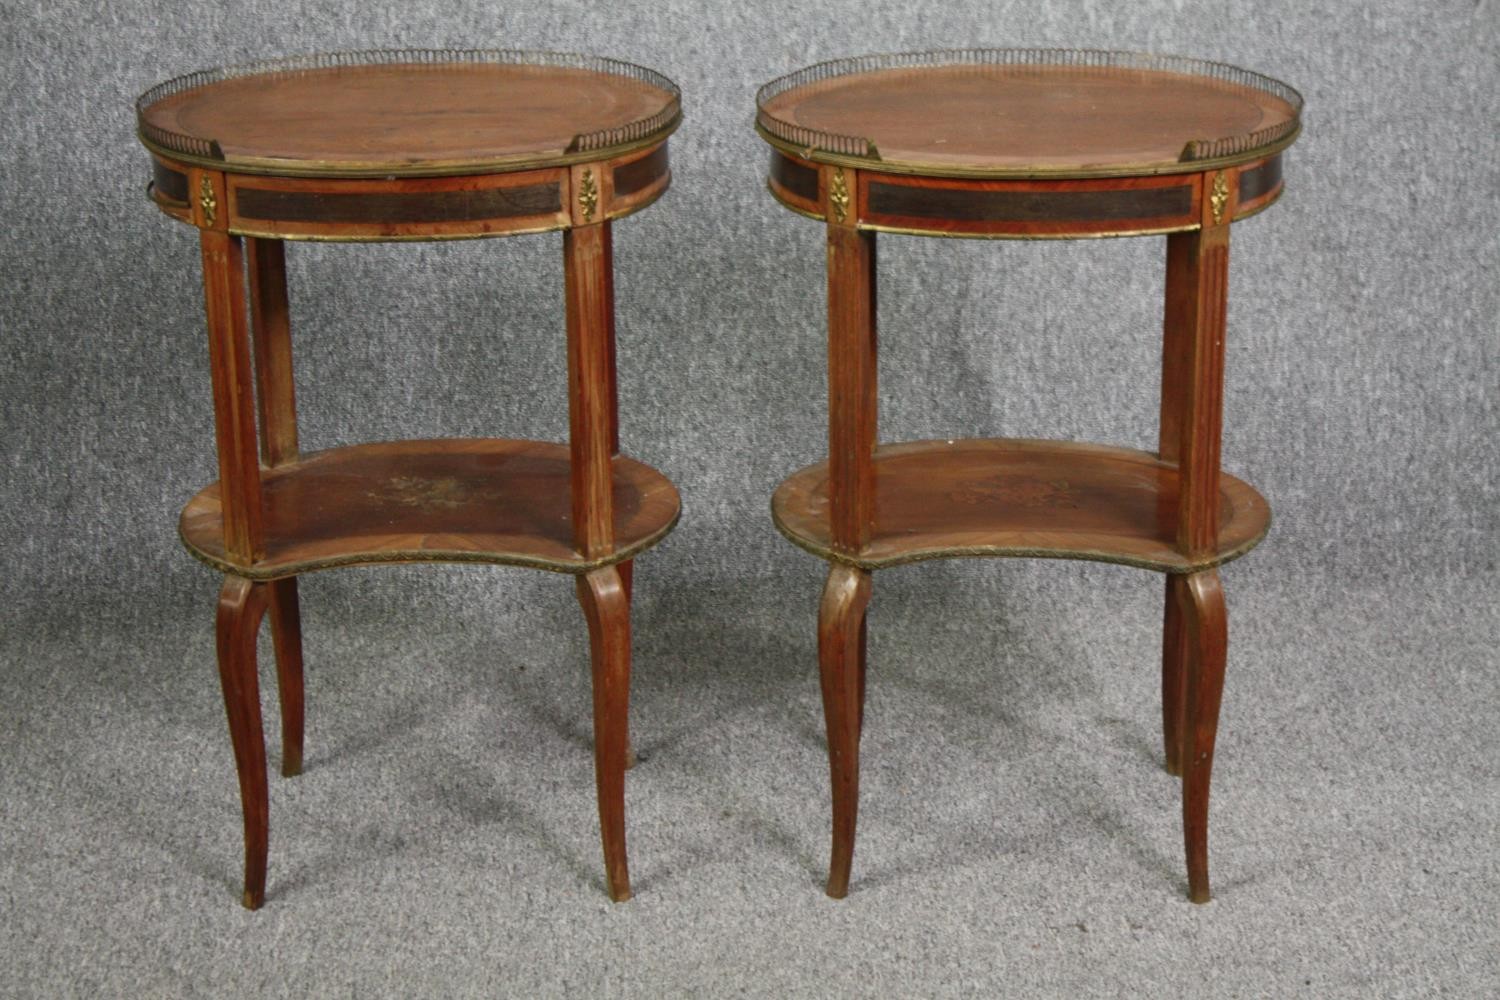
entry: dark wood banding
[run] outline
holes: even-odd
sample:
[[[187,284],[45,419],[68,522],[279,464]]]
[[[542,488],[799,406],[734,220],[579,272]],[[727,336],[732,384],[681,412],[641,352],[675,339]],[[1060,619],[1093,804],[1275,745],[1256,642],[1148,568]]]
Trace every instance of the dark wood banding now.
[[[1190,185],[1102,190],[976,190],[972,188],[923,187],[871,182],[868,191],[868,211],[873,215],[966,222],[1072,222],[1146,220],[1184,216],[1192,210],[1192,189]]]
[[[187,175],[170,167],[161,161],[153,158],[153,183],[156,193],[160,198],[184,204],[188,202],[188,180]]]
[[[663,144],[647,155],[617,167],[613,171],[614,196],[624,197],[646,188],[668,172],[669,168],[667,145]]]
[[[388,224],[461,222],[551,214],[562,210],[562,193],[558,183],[474,190],[433,191],[409,193],[334,193],[276,190],[243,186],[236,190],[238,216],[244,218],[286,222],[305,222],[358,224]]]
[[[1282,183],[1282,158],[1279,154],[1264,161],[1255,167],[1244,171],[1239,175],[1239,201],[1241,205],[1255,200],[1275,190]]]
[[[818,202],[818,175],[817,171],[773,150],[770,171],[770,176],[774,182],[792,194],[812,202]]]

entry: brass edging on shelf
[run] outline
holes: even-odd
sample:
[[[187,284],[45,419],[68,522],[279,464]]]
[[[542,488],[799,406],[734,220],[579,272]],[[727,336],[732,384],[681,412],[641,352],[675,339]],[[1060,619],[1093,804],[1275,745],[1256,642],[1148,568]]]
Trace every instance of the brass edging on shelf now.
[[[944,231],[890,226],[860,222],[856,225],[858,229],[895,235],[961,239],[1033,241],[1120,238],[1161,235],[1198,230],[1202,226],[1196,222],[1185,225],[1129,230],[1090,232],[1032,233],[999,233]]]
[[[1264,510],[1264,520],[1255,534],[1227,548],[1196,556],[1185,555],[1168,541],[1156,539],[1171,551],[1170,561],[1088,548],[1063,549],[1023,545],[968,544],[900,552],[889,556],[866,558],[863,552],[852,553],[835,550],[831,540],[825,542],[797,533],[781,519],[778,503],[783,488],[807,475],[813,476],[812,483],[826,485],[828,480],[815,478],[821,471],[826,477],[827,457],[784,476],[773,490],[770,503],[772,519],[778,531],[792,543],[822,559],[873,571],[900,565],[945,558],[1039,558],[1079,560],[1121,565],[1170,574],[1189,574],[1221,565],[1245,555],[1266,538],[1273,520],[1269,501],[1247,482],[1221,469],[1219,473],[1219,489],[1224,490],[1226,479],[1234,493],[1242,489],[1249,508],[1257,506]],[[1044,446],[1054,453],[1103,449],[1118,453],[1117,457],[1164,467],[1181,468],[1161,460],[1156,452],[1095,443],[1025,438],[976,438],[959,440],[893,441],[877,445],[876,463],[884,452],[918,453],[933,445],[999,445],[1024,448]],[[811,514],[810,519],[826,528],[830,514],[820,517]]]
[[[394,179],[497,174],[585,163],[605,162],[648,148],[669,138],[681,124],[682,116],[680,109],[670,121],[646,137],[617,145],[579,152],[539,157],[529,154],[436,164],[428,167],[393,169],[389,166],[327,166],[328,161],[289,161],[250,157],[230,159],[215,159],[195,156],[166,148],[153,142],[138,130],[137,138],[150,152],[165,159],[232,174],[308,178],[365,179]]]
[[[294,572],[257,572],[255,566],[241,566],[213,556],[191,544],[183,534],[181,518],[178,523],[178,538],[190,554],[200,562],[220,572],[259,582],[282,579],[307,573],[354,566],[403,565],[426,563],[472,564],[520,567],[572,575],[579,575],[630,560],[658,544],[676,527],[681,517],[680,493],[677,508],[671,519],[660,528],[633,544],[601,557],[567,563],[524,556],[497,557],[493,554],[466,550],[421,549],[405,551],[394,550],[381,554],[390,558],[335,557],[298,563]]]
[[[781,535],[797,547],[826,561],[852,566],[872,572],[936,559],[975,558],[1035,558],[1095,562],[1123,566],[1172,575],[1184,575],[1218,567],[1240,558],[1259,545],[1269,533],[1272,516],[1268,505],[1265,525],[1259,533],[1244,543],[1208,559],[1192,561],[1182,566],[1165,567],[1155,562],[1128,557],[1082,550],[1067,551],[1051,549],[1021,548],[1000,548],[979,546],[930,552],[913,552],[886,559],[866,560],[857,555],[839,552],[831,547],[822,546],[796,534],[782,522],[776,511],[773,491],[772,508],[773,524]]]
[[[397,235],[367,234],[347,235],[318,233],[312,234],[289,233],[231,227],[228,233],[237,236],[293,242],[320,243],[396,243],[471,240],[512,236],[543,234],[573,228],[572,224],[564,222],[540,227],[483,232],[466,232],[427,234],[405,234]]]
[[[794,145],[771,134],[757,121],[754,128],[764,141],[782,152],[807,161],[878,173],[981,180],[1050,180],[1148,176],[1205,173],[1221,168],[1249,163],[1278,153],[1290,146],[1301,133],[1300,122],[1289,134],[1274,142],[1234,155],[1195,161],[1175,161],[1155,165],[1091,170],[1052,168],[977,169],[907,161],[885,161],[824,152],[815,148]]]

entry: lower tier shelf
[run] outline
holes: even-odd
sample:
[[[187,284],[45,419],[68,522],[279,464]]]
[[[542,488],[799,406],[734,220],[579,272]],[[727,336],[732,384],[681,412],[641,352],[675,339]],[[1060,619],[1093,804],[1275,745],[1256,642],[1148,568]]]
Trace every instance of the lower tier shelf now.
[[[605,557],[585,558],[573,549],[569,448],[564,444],[497,439],[437,439],[363,444],[307,454],[295,463],[262,472],[265,549],[263,558],[248,566],[233,562],[225,554],[219,483],[199,492],[184,508],[178,525],[182,540],[194,555],[219,570],[252,579],[273,579],[342,565],[411,562],[478,562],[519,565],[575,574],[628,559],[664,538],[678,520],[681,500],[673,484],[657,470],[621,455],[613,459],[614,551]]]
[[[777,488],[771,505],[776,526],[788,539],[820,557],[873,570],[927,559],[966,556],[1017,556],[1083,559],[1122,564],[1172,573],[1191,572],[1220,564],[1251,550],[1265,535],[1270,525],[1270,506],[1254,488],[1229,474],[1220,475],[1220,523],[1216,551],[1190,559],[1175,549],[1178,468],[1147,452],[1101,445],[1039,440],[997,439],[913,442],[880,446],[875,453],[875,522],[869,543],[857,554],[834,552],[830,535],[829,471],[826,461],[797,471]]]

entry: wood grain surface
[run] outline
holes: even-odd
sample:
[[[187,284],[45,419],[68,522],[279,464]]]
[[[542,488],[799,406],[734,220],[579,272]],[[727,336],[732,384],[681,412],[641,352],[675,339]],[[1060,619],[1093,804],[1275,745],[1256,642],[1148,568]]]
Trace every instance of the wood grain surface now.
[[[293,172],[381,171],[400,176],[454,166],[540,161],[563,156],[578,135],[628,126],[656,115],[675,101],[675,95],[647,82],[593,70],[555,66],[473,63],[395,64],[318,68],[222,79],[160,98],[141,112],[143,123],[167,131],[218,143],[227,169],[276,166]]]
[[[240,788],[244,837],[244,877],[242,903],[247,909],[258,909],[264,901],[268,854],[268,826],[269,808],[265,753],[257,667],[257,633],[268,602],[268,586],[236,576],[228,576],[222,585],[216,619],[217,656],[224,704]]]
[[[957,65],[883,69],[840,76],[790,89],[766,100],[763,113],[796,127],[870,140],[886,170],[907,166],[929,173],[950,169],[1002,172],[1146,172],[1178,165],[1186,143],[1251,133],[1293,120],[1299,111],[1280,97],[1257,88],[1196,75],[1162,70],[1080,66]]]
[[[366,444],[307,454],[294,463],[263,472],[265,557],[251,565],[232,560],[225,554],[219,484],[213,484],[189,501],[178,526],[189,551],[218,569],[254,579],[272,579],[340,565],[432,561],[468,561],[518,565],[574,573],[627,559],[658,541],[675,523],[681,506],[676,488],[656,470],[624,456],[612,458],[613,549],[587,558],[576,551],[570,496],[570,450],[563,444],[493,439],[437,439]]]
[[[1149,453],[1101,445],[1031,440],[978,440],[912,442],[879,446],[874,455],[874,523],[867,545],[853,553],[839,550],[831,536],[828,465],[823,462],[797,472],[782,483],[773,497],[773,517],[787,538],[821,557],[871,569],[935,558],[963,556],[1027,556],[1097,560],[1175,573],[1216,565],[1245,553],[1262,538],[1271,520],[1268,504],[1254,489],[1233,476],[1219,476],[1220,523],[1216,546],[1191,558],[1177,546],[1177,468]]]

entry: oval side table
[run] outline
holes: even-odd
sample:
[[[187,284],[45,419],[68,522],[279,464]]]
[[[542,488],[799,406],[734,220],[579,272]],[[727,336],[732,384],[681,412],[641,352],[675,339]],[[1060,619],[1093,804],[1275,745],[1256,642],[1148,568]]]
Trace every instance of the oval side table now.
[[[180,534],[189,552],[226,575],[216,614],[218,661],[243,805],[245,840],[244,906],[256,909],[264,899],[268,846],[268,789],[256,666],[256,632],[268,609],[276,657],[285,776],[300,773],[303,747],[303,679],[296,577],[309,571],[368,563],[471,562],[519,565],[574,575],[592,649],[596,781],[608,893],[617,901],[630,898],[624,823],[632,559],[667,535],[679,516],[678,492],[663,474],[620,453],[617,428],[611,223],[654,202],[670,184],[666,141],[681,119],[677,86],[653,71],[612,60],[550,53],[410,50],[324,54],[193,74],[156,86],[137,102],[139,136],[152,155],[151,197],[164,213],[199,228],[220,479],[192,498],[181,515]],[[298,447],[284,250],[286,240],[359,241],[462,239],[558,231],[564,236],[569,444],[499,439],[453,439],[372,443],[303,454]]]
[[[924,559],[969,556],[1020,556],[1098,560],[1166,573],[1163,712],[1166,769],[1181,776],[1189,896],[1208,901],[1207,820],[1209,784],[1226,653],[1226,613],[1217,567],[1253,548],[1269,528],[1269,505],[1252,487],[1220,470],[1221,407],[1230,225],[1271,205],[1282,192],[1281,152],[1298,136],[1302,99],[1285,83],[1226,65],[1182,58],[1074,50],[965,50],[863,57],[819,64],[771,82],[758,93],[757,131],[773,147],[768,187],[781,204],[827,224],[830,446],[827,461],[794,473],[774,492],[773,520],[788,540],[831,562],[819,612],[819,653],[832,782],[833,826],[828,895],[847,894],[854,845],[865,678],[865,621],[874,570]],[[1096,444],[998,439],[879,444],[876,432],[876,232],[931,236],[1033,239],[1165,234],[1167,274],[1159,448],[1154,453]]]

